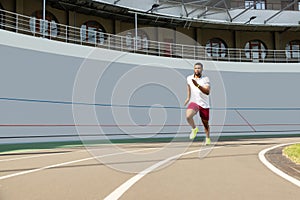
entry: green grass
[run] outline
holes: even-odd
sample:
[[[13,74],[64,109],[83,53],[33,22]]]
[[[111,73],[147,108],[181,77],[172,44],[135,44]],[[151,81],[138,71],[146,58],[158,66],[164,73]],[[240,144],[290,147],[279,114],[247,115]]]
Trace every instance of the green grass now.
[[[288,146],[283,149],[283,154],[286,156],[291,160],[297,164],[300,164],[300,143],[298,144],[296,144]]]

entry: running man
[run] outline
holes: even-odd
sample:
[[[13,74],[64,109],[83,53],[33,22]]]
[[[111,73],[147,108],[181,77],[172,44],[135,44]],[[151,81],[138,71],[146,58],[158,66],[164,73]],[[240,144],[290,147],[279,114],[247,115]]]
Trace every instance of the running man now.
[[[185,101],[184,105],[185,105],[189,104],[186,111],[186,117],[187,121],[192,128],[192,130],[190,134],[190,139],[194,139],[196,136],[198,131],[199,131],[194,122],[194,121],[193,117],[199,112],[204,128],[205,134],[206,132],[206,137],[205,144],[208,145],[212,142],[210,141],[209,114],[209,103],[210,85],[209,78],[203,75],[202,76],[203,68],[203,64],[201,63],[196,63],[194,66],[194,74],[187,77],[187,98]]]

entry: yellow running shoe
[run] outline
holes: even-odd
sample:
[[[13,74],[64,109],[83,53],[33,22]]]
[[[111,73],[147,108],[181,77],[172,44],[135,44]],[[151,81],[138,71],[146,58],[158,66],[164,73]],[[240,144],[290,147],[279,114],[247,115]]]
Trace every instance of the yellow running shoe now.
[[[205,145],[210,145],[211,143],[211,142],[210,138],[206,138]]]
[[[193,129],[192,130],[189,137],[191,140],[195,138],[197,134],[198,130],[199,131],[197,127]]]

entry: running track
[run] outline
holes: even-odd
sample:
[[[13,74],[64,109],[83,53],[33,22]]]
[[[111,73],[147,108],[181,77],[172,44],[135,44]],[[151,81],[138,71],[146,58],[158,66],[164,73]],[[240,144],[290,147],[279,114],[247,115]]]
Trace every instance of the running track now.
[[[199,159],[199,151],[208,151],[198,142],[194,142],[181,154],[166,159],[154,158],[145,158],[144,162],[152,163],[141,173],[125,173],[102,164],[96,159],[84,147],[76,147],[18,152],[11,152],[0,155],[0,200],[39,200],[58,199],[87,200],[120,198],[121,199],[232,199],[279,199],[300,199],[300,188],[284,179],[271,171],[259,160],[258,155],[261,150],[280,144],[294,142],[300,142],[300,138],[287,138],[259,139],[219,142],[214,146],[206,157]],[[129,152],[136,153],[147,153],[155,151],[165,144],[161,143],[152,143],[150,144],[123,144],[119,146]],[[104,157],[108,158],[117,157],[112,163],[114,167],[125,167],[133,170],[138,162],[117,162],[122,154],[107,151]],[[185,143],[178,143],[178,148],[182,147]]]

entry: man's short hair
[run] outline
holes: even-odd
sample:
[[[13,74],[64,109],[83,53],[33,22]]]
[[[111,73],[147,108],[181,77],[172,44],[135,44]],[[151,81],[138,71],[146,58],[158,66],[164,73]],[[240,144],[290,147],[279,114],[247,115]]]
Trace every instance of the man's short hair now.
[[[194,66],[199,65],[203,68],[203,64],[199,62],[198,62],[194,64]]]

